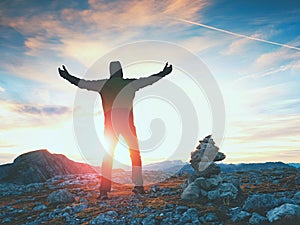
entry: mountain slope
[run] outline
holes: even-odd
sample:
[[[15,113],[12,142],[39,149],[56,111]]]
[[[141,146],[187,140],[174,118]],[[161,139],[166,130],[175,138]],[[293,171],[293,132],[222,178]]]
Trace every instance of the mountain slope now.
[[[95,173],[94,169],[90,166],[86,164],[82,163],[75,162],[69,159],[65,156],[61,154],[52,154],[45,150],[37,150],[35,151],[29,152],[21,155],[16,158],[13,163],[0,166],[0,182],[7,183],[25,184],[43,182],[52,177],[59,175],[78,174],[91,173]]]

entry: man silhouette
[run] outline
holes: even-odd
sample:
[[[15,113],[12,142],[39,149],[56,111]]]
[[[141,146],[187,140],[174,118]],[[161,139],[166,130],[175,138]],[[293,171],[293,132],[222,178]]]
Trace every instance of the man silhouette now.
[[[118,141],[119,136],[122,135],[126,142],[129,148],[131,161],[132,161],[132,182],[135,184],[133,192],[139,194],[143,194],[144,192],[142,173],[142,165],[136,130],[134,125],[133,108],[133,101],[135,96],[135,92],[142,88],[152,84],[172,72],[172,65],[168,66],[168,62],[162,71],[148,77],[144,77],[137,79],[124,79],[121,65],[119,61],[110,62],[110,79],[92,80],[88,80],[80,79],[70,74],[63,64],[63,69],[58,68],[60,76],[72,83],[80,88],[98,92],[102,99],[102,103],[104,114],[104,134],[110,153],[105,154],[102,165],[102,175],[100,189],[100,199],[107,199],[107,194],[111,189],[112,158],[114,153],[114,149]]]

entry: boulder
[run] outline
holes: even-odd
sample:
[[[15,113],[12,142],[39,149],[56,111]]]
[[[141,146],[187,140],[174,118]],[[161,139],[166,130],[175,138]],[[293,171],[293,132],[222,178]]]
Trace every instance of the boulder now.
[[[290,221],[300,221],[300,206],[293,204],[286,203],[267,212],[267,217],[270,222],[281,221],[285,219],[287,219]]]
[[[254,212],[252,211],[259,212],[263,212],[267,210],[269,210],[279,205],[279,203],[277,199],[271,194],[255,194],[253,195],[248,197],[243,206],[243,208],[244,210]]]
[[[220,174],[221,171],[220,166],[215,163],[211,163],[204,171],[199,171],[201,170],[196,171],[196,175],[200,177],[206,177],[206,178],[216,175]],[[201,163],[199,163],[200,167],[202,167]]]
[[[222,183],[219,187],[210,191],[209,190],[207,195],[210,200],[214,200],[227,198],[232,199],[236,199],[238,195],[238,189],[231,183]]]
[[[300,191],[298,192],[294,195],[293,199],[295,202],[296,203],[299,205],[300,205]]]
[[[230,210],[228,215],[231,217],[231,221],[235,223],[248,220],[250,218],[251,214],[249,212],[242,210],[240,207],[236,207],[231,209]]]
[[[70,193],[67,189],[62,189],[51,193],[48,197],[47,199],[50,204],[55,204],[64,203],[62,204],[73,202],[75,201],[74,195]]]
[[[198,185],[197,185],[193,182],[187,186],[187,189],[186,187],[181,195],[181,198],[185,200],[197,200],[199,198],[200,194],[200,189]]]
[[[208,199],[211,200],[215,200],[219,198],[220,198],[220,194],[219,189],[214,189],[216,190],[212,190],[207,193]]]
[[[252,225],[261,225],[267,222],[269,220],[266,217],[262,216],[259,214],[255,212],[254,212],[249,220],[249,223]]]
[[[193,208],[189,208],[186,212],[184,212],[179,221],[179,224],[185,224],[190,223],[195,224],[200,223],[198,218],[199,214],[199,211],[197,209]]]
[[[215,177],[208,178],[200,177],[195,180],[194,183],[200,187],[200,188],[205,190],[207,191],[217,187],[220,184],[222,180],[220,176],[213,176]]]
[[[236,199],[236,198],[238,194],[238,189],[231,183],[222,183],[219,188],[220,197],[223,198],[224,198],[228,197],[232,199]]]

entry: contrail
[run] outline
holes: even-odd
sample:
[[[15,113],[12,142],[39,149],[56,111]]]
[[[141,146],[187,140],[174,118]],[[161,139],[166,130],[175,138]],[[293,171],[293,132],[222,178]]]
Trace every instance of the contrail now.
[[[187,20],[178,18],[173,18],[179,21],[195,25],[207,28],[213,30],[225,33],[239,37],[246,38],[248,39],[262,42],[279,46],[292,49],[299,50],[300,50],[300,48],[293,46],[288,45],[276,42],[266,40],[258,38],[245,35],[237,33],[222,29],[215,27],[210,26],[200,23]]]

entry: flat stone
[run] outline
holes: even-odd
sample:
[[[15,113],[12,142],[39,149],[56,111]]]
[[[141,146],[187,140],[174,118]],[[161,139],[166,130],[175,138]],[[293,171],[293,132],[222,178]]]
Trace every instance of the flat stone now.
[[[214,159],[214,161],[221,161],[225,159],[226,157],[226,155],[224,153],[220,152],[219,151]]]

